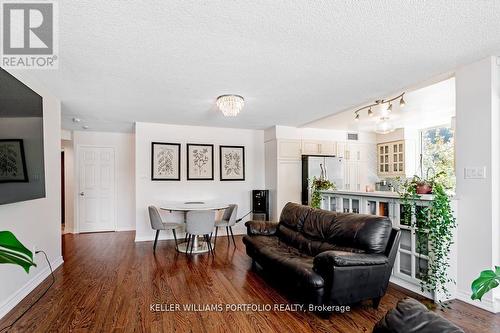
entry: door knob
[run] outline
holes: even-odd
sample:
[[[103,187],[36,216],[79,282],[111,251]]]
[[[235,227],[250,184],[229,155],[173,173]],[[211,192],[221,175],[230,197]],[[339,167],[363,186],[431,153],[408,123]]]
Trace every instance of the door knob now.
[[[84,192],[80,192],[79,194],[80,196],[84,196]]]

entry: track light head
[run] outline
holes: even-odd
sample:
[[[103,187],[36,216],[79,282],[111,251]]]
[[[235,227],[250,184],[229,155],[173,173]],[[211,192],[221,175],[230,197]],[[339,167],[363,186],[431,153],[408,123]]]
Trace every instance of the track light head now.
[[[356,113],[354,120],[357,121],[359,121],[360,118],[359,113]]]
[[[373,117],[374,113],[371,108],[371,106],[368,110],[368,115],[369,117]]]
[[[406,103],[403,97],[404,96],[402,96],[399,103],[400,107],[403,108],[406,106]]]

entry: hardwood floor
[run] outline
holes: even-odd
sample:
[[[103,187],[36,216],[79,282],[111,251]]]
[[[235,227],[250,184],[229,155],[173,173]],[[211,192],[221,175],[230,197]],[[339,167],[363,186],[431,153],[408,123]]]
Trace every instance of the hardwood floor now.
[[[152,251],[152,242],[134,243],[134,232],[118,232],[74,235],[68,234],[63,236],[65,264],[56,271],[56,283],[43,299],[18,322],[11,332],[371,332],[374,325],[399,300],[408,295],[417,296],[394,285],[390,286],[378,309],[373,309],[370,304],[355,306],[350,312],[333,314],[328,320],[308,312],[235,312],[217,311],[187,312],[183,311],[163,312],[151,312],[150,304],[198,304],[272,304],[276,303],[289,304],[287,298],[270,286],[259,273],[251,270],[251,261],[244,252],[241,236],[237,237],[237,248],[228,247],[225,237],[218,239],[215,259],[205,253],[190,257],[175,251],[173,242],[160,241],[155,256]],[[453,301],[451,310],[438,313],[470,332],[500,332],[500,317],[458,301]],[[49,278],[0,322],[0,329],[12,322],[49,283]]]

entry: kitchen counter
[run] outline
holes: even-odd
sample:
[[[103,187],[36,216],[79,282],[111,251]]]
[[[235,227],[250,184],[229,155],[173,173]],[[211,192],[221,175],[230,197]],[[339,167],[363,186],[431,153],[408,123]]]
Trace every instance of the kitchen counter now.
[[[355,191],[333,190],[327,190],[325,191],[321,191],[321,193],[328,194],[334,194],[348,196],[354,196],[375,197],[388,198],[399,199],[400,197],[397,192],[383,191],[366,192],[360,191]],[[432,200],[434,195],[429,194],[420,195],[419,200]]]

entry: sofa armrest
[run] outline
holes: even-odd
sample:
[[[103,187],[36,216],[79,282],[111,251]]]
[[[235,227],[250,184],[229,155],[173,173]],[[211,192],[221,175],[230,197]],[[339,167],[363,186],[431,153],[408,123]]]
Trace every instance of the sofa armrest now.
[[[351,266],[363,266],[380,265],[384,265],[388,263],[389,259],[388,257],[382,254],[378,254],[356,253],[352,252],[329,250],[331,251],[325,251],[315,256],[314,261],[314,266],[315,270],[322,271],[331,271],[334,266],[340,267]]]
[[[244,224],[247,228],[247,234],[250,235],[264,235],[268,236],[273,235],[277,232],[278,223],[265,221],[248,221]]]

